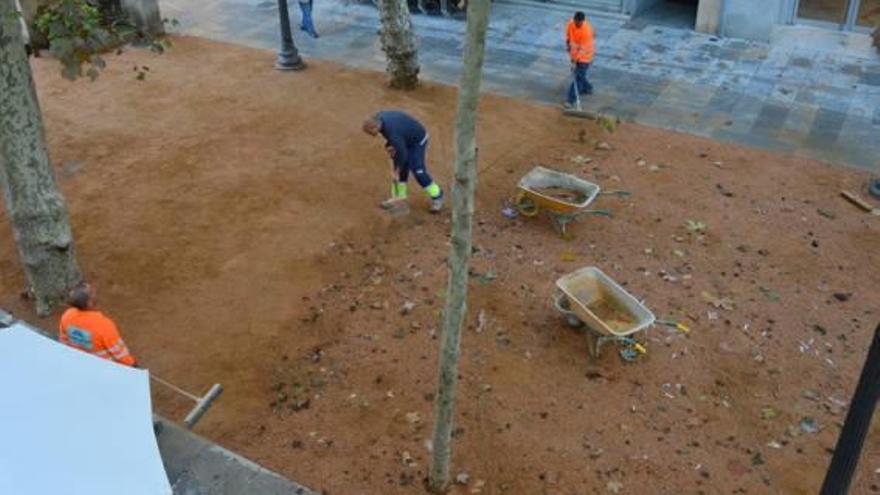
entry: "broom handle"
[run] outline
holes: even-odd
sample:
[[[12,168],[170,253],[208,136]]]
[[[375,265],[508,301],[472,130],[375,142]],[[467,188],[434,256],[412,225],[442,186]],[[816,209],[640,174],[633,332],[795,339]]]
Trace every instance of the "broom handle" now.
[[[196,402],[198,402],[202,399],[184,390],[165,380],[164,380],[152,373],[150,373],[150,378],[180,394],[185,396]]]

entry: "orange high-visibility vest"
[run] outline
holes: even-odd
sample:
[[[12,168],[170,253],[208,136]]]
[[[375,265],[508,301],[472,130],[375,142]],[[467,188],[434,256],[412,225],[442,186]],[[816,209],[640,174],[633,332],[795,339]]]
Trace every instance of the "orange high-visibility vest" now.
[[[135,365],[135,361],[121,337],[114,322],[98,311],[88,310],[84,311],[76,308],[70,308],[63,313],[60,322],[59,339],[62,343],[105,359],[111,360],[129,366]]]
[[[592,61],[594,56],[594,34],[593,29],[589,22],[585,19],[579,29],[573,19],[568,22],[566,29],[566,41],[569,46],[571,59],[573,62],[588,63]]]

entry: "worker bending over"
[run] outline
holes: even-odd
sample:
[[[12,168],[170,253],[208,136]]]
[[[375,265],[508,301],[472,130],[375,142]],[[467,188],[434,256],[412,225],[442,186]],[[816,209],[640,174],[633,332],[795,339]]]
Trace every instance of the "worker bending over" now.
[[[567,107],[571,107],[576,103],[578,93],[588,95],[593,93],[593,87],[586,77],[588,69],[594,57],[594,31],[583,12],[577,11],[566,27],[566,49],[569,55],[574,75],[574,80],[569,88],[566,103]]]
[[[96,296],[95,291],[89,284],[81,283],[70,292],[68,303],[71,307],[64,312],[60,321],[59,341],[66,345],[127,366],[134,366],[136,361],[129,351],[113,321],[95,309]]]
[[[385,209],[393,209],[399,201],[405,201],[407,197],[407,183],[410,172],[414,175],[418,183],[427,193],[431,199],[430,212],[437,213],[441,211],[443,206],[443,190],[433,181],[426,168],[426,150],[429,136],[422,124],[406,113],[399,111],[382,111],[367,119],[363,124],[363,131],[372,136],[382,135],[386,141],[386,148],[393,162],[393,175],[391,197],[380,205]]]

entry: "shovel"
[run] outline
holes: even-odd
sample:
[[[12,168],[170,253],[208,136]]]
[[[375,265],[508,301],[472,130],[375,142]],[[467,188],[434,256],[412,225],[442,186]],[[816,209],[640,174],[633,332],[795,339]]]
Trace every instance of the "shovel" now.
[[[582,107],[579,88],[576,75],[576,68],[574,64],[571,70],[576,97],[575,108],[563,108],[563,115],[579,118],[590,119],[596,120],[596,116],[593,112],[585,111]]]
[[[383,203],[383,207],[388,214],[393,218],[395,218],[407,215],[410,211],[408,202],[404,199],[395,199],[386,206]],[[392,159],[390,173],[391,171],[391,177],[392,191],[396,192],[399,183],[398,176]]]

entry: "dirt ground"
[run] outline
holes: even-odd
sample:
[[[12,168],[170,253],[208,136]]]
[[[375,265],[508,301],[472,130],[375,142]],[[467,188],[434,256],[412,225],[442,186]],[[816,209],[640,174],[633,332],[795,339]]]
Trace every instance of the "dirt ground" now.
[[[555,109],[488,95],[481,102],[479,128],[480,163],[469,323],[464,333],[453,473],[469,475],[452,493],[581,495],[597,493],[749,493],[810,494],[818,491],[878,316],[880,264],[878,221],[839,198],[840,188],[861,189],[865,173],[626,123],[610,134],[590,121],[562,118]],[[57,64],[44,58],[33,62],[54,163],[71,212],[81,265],[100,290],[101,307],[118,321],[133,352],[155,373],[195,392],[219,381],[227,390],[198,427],[200,433],[312,488],[331,494],[420,494],[427,466],[449,227],[448,215],[430,216],[418,187],[411,185],[413,212],[393,220],[376,207],[390,187],[382,143],[359,132],[362,118],[381,108],[403,108],[424,120],[430,129],[429,168],[443,184],[449,184],[455,89],[431,84],[409,94],[386,90],[383,75],[314,62],[302,74],[272,71],[273,53],[181,37],[163,57],[136,50],[110,57],[107,71],[94,83],[62,81]],[[590,264],[599,267],[644,302],[658,317],[683,320],[692,330],[687,336],[658,326],[640,337],[649,352],[626,364],[612,345],[591,365],[585,334],[568,327],[550,303],[557,277]],[[500,211],[521,176],[537,164],[577,174],[610,190],[627,190],[631,197],[601,196],[594,205],[612,211],[614,218],[584,217],[571,226],[573,240],[562,239],[548,217],[506,219]],[[7,221],[0,225],[0,305],[49,328],[57,325],[57,316],[40,320],[17,298],[23,282]],[[880,492],[880,431],[875,420],[852,493]],[[158,388],[154,393],[156,411],[179,420],[191,404]],[[145,81],[135,81],[135,65],[150,67]]]

